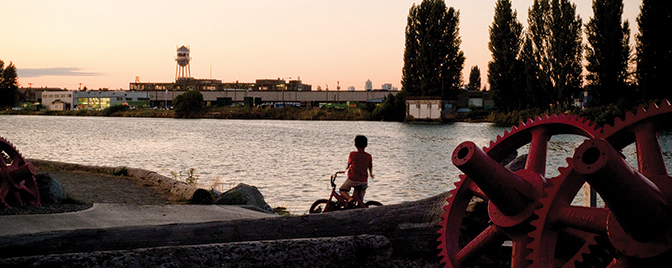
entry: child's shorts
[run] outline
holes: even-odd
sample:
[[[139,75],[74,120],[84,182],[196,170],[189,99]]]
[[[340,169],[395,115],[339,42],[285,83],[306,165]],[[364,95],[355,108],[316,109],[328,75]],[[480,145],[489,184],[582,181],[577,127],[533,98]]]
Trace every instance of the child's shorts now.
[[[368,188],[368,184],[365,180],[364,182],[358,181],[353,181],[349,179],[346,179],[344,183],[340,186],[339,190],[342,191],[348,192],[351,190],[349,189],[355,187],[355,190],[360,190],[358,191],[364,190]]]

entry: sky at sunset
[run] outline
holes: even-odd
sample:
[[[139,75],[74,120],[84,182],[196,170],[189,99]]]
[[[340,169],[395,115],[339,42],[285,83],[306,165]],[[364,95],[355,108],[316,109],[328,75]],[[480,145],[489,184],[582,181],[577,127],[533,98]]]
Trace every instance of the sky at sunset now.
[[[70,0],[64,1],[0,0],[2,15],[0,35],[0,60],[17,65],[20,86],[79,88],[79,83],[90,88],[128,89],[128,84],[138,76],[141,82],[172,82],[175,77],[176,46],[186,45],[191,48],[191,77],[219,79],[228,82],[252,82],[256,79],[299,78],[305,83],[335,90],[338,80],[343,90],[350,86],[363,91],[366,79],[372,80],[375,89],[388,82],[399,89],[403,64],[404,34],[409,7],[422,1],[388,0],[341,0],[337,1],[307,0],[264,1],[260,0],[218,1],[127,1]],[[487,46],[489,39],[488,28],[493,22],[495,0],[447,0],[446,4],[460,10],[461,48],[466,55],[464,79],[467,83],[469,69],[476,64],[481,69],[483,84],[487,81],[487,64],[491,57]],[[629,20],[632,34],[637,32],[636,20],[642,0],[624,0],[624,19]],[[590,0],[573,0],[584,24],[593,16]],[[534,0],[511,0],[520,20],[526,26],[527,11]]]

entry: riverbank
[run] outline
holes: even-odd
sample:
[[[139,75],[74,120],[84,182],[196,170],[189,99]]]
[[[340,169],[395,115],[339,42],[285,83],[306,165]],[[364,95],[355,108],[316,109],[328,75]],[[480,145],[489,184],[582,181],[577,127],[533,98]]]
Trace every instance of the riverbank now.
[[[252,263],[249,267],[267,267],[266,263],[278,263],[277,267],[299,267],[298,262],[305,267],[315,267],[314,263],[322,263],[317,266],[344,267],[342,257],[352,255],[351,248],[358,247],[372,248],[365,242],[372,239],[383,241],[383,247],[374,251],[367,251],[368,255],[378,258],[374,264],[386,264],[380,267],[441,267],[437,258],[398,256],[392,254],[390,241],[382,236],[358,236],[326,237],[303,239],[274,239],[263,241],[253,241],[211,244],[212,243],[153,247],[149,246],[138,249],[134,247],[111,250],[94,250],[90,252],[40,255],[24,257],[0,259],[1,266],[22,267],[28,263],[41,263],[47,267],[53,264],[64,265],[81,264],[85,266],[103,263],[122,267],[132,264],[142,263],[150,266],[160,264],[172,265],[177,264],[199,267],[213,267],[204,263],[222,262],[223,267],[236,267],[240,264]],[[68,194],[85,203],[96,203],[101,202],[143,207],[154,205],[161,207],[183,200],[184,194],[175,194],[186,191],[176,191],[174,187],[167,188],[152,184],[146,177],[156,173],[132,169],[125,176],[119,167],[89,166],[57,162],[28,159],[27,161],[35,164],[39,173],[47,173],[63,183]],[[98,230],[64,231],[47,237],[43,244],[53,240],[63,239],[72,233],[73,237],[70,246],[85,243],[97,243],[96,237],[125,230],[129,232],[143,227],[119,227]],[[296,217],[282,217],[287,223],[273,226],[285,226],[290,229],[302,228],[309,214]],[[179,234],[203,233],[201,232],[161,232],[162,228],[181,228],[179,224],[150,227],[136,236],[149,232]],[[237,227],[237,221],[219,222],[218,229],[225,230],[234,230],[235,228],[219,226],[226,224]],[[249,252],[255,259],[236,259],[241,252]],[[317,246],[326,249],[306,255],[307,250],[314,250]],[[215,233],[190,238],[193,239],[206,239]],[[245,233],[245,222],[240,222],[239,232]],[[27,235],[24,239],[41,239],[39,235]],[[301,253],[290,258],[284,258],[289,253]],[[167,240],[171,239],[163,236],[160,238],[150,235],[154,239]],[[334,219],[330,216],[325,218],[317,216],[329,221]],[[122,237],[132,240],[132,236],[125,235]],[[200,224],[186,224],[187,228]],[[139,179],[136,174],[146,174]],[[271,227],[268,232],[276,232]],[[85,232],[89,235],[77,235]],[[96,257],[92,262],[91,255]],[[362,261],[357,258],[356,263]]]
[[[281,108],[265,107],[249,107],[237,106],[235,107],[208,107],[200,118],[209,119],[255,119],[278,120],[318,120],[341,121],[381,121],[373,112],[375,106],[364,108],[339,109],[333,108],[302,108],[290,106]],[[0,115],[33,115],[56,116],[93,116],[126,117],[165,118],[176,118],[174,110],[158,109],[113,109],[111,108],[99,110],[90,110],[86,109],[61,111],[41,110],[37,111],[23,110],[8,110],[0,111]],[[445,120],[442,122],[489,122],[489,112],[483,111],[474,111],[476,112],[464,114],[458,117],[451,116],[449,120]],[[428,122],[441,122],[439,121],[425,121],[420,120],[411,122],[425,123]]]

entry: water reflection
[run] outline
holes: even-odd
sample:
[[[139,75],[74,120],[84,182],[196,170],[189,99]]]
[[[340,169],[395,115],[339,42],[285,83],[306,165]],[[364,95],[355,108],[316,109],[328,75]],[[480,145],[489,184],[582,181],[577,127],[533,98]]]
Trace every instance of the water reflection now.
[[[450,162],[451,153],[459,143],[469,140],[484,147],[506,130],[487,123],[459,123],[444,125],[431,125],[378,122],[235,120],[192,120],[144,118],[67,117],[50,116],[0,116],[0,135],[13,143],[25,157],[92,165],[136,167],[151,170],[170,177],[170,171],[185,171],[192,167],[201,178],[201,187],[219,186],[227,190],[240,182],[257,186],[272,206],[286,206],[295,213],[304,213],[314,200],[328,197],[330,190],[328,180],[330,174],[345,168],[348,153],[354,149],[353,140],[355,135],[366,135],[369,139],[367,150],[373,155],[375,180],[371,182],[367,197],[388,204],[421,199],[452,189],[460,173]],[[553,136],[549,144],[546,177],[558,176],[558,167],[567,165],[566,161],[585,138],[573,135]],[[672,144],[668,135],[661,135],[661,145],[668,149]],[[626,148],[625,152],[629,161],[634,158],[634,149]],[[666,162],[670,163],[670,153],[665,149]],[[527,146],[518,151],[527,152]]]

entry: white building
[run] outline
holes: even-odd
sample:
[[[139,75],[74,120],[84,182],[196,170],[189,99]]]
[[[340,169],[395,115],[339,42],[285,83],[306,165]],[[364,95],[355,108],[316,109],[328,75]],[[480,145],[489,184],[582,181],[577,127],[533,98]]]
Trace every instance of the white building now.
[[[148,105],[151,96],[149,91],[114,91],[100,90],[98,91],[46,91],[42,93],[42,105],[49,110],[68,110],[77,108],[80,109],[104,109],[117,104],[125,103],[132,106],[139,106]]]
[[[393,87],[391,83],[386,83],[382,85],[381,86],[381,90],[390,91],[394,90],[393,89]]]
[[[365,90],[368,91],[372,91],[373,89],[372,83],[371,80],[367,80],[365,83]]]
[[[407,120],[440,120],[442,111],[441,105],[442,103],[440,97],[434,98],[428,98],[408,98],[406,101],[406,116]]]
[[[73,108],[74,99],[73,97],[76,91],[46,91],[42,93],[42,105],[48,110],[57,110],[61,111],[65,110],[69,110]]]

